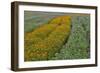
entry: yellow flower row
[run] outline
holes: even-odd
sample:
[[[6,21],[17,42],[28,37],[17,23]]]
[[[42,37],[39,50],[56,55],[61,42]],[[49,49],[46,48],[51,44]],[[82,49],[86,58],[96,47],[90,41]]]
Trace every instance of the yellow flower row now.
[[[35,31],[31,32],[30,36],[33,38],[29,38],[27,39],[32,42],[35,41],[36,43],[29,44],[31,45],[29,47],[29,45],[26,47],[25,48],[25,61],[36,60],[46,60],[51,58],[55,53],[59,51],[59,50],[63,45],[66,41],[66,40],[68,37],[70,32],[71,26],[69,25],[71,25],[70,21],[71,23],[71,18],[68,16],[62,16],[52,19],[52,21],[50,21],[48,25],[43,25],[43,26],[36,29]],[[39,39],[39,37],[42,38],[44,39]],[[27,46],[25,45],[29,43],[27,43],[24,45]],[[27,36],[29,37],[29,35]]]

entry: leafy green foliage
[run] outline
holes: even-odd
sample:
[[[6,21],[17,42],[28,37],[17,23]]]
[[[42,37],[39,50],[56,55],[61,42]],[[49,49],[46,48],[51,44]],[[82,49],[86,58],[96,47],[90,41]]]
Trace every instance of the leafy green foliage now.
[[[60,53],[56,53],[55,55],[56,56],[51,59],[85,59],[90,57],[89,53],[90,55],[90,45],[89,47],[90,43],[89,44],[90,38],[89,36],[90,32],[90,28],[89,25],[90,25],[89,21],[90,23],[89,16],[76,16],[78,17],[73,17],[72,20],[72,28],[71,33],[67,42],[65,46],[63,46],[63,49],[61,49]]]

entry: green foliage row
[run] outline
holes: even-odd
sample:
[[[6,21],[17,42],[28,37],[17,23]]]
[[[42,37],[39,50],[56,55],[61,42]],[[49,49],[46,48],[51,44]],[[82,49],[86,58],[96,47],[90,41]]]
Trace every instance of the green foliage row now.
[[[72,20],[72,29],[68,40],[65,46],[63,46],[63,47],[60,51],[60,52],[55,54],[55,57],[51,58],[56,60],[61,59],[59,60],[64,59],[86,59],[90,57],[90,20],[89,16],[75,16],[77,17],[73,17]]]

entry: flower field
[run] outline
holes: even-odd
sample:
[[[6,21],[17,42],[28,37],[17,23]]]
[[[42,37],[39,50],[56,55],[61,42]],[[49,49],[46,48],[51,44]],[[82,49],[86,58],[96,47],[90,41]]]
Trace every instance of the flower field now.
[[[54,56],[55,53],[59,51],[59,50],[65,42],[67,39],[69,35],[71,27],[71,23],[69,22],[71,22],[71,18],[68,16],[59,16],[61,17],[57,17],[50,21],[49,24],[45,25],[42,26],[38,28],[32,32],[26,34],[25,41],[25,59],[26,61],[35,60],[47,60]]]
[[[85,59],[90,57],[90,20],[89,15],[75,14],[55,13],[41,13],[43,14],[36,12],[26,12],[25,15],[25,21],[24,19],[25,24],[24,29],[24,60],[27,61],[33,61],[50,60],[56,60],[73,59]]]

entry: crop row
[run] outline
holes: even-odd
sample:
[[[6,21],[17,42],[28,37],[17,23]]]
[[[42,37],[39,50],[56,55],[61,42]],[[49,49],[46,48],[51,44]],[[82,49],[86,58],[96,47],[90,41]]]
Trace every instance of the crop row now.
[[[61,59],[59,60],[64,59],[86,59],[90,57],[90,34],[89,36],[90,32],[90,17],[88,16],[76,16],[72,18],[72,26],[70,36],[66,44],[60,51],[60,52],[55,54],[55,57],[52,58],[56,60]]]
[[[49,59],[54,56],[55,53],[58,52],[63,45],[66,41],[69,35],[71,27],[70,24],[71,26],[71,18],[68,16],[59,16],[61,17],[57,17],[51,20],[48,25],[44,25],[38,28],[34,31],[27,35],[27,38],[25,38],[25,41],[29,40],[27,41],[33,42],[30,44],[31,43],[27,42],[26,42],[25,46],[27,46],[25,50],[25,61],[36,60],[45,60]],[[31,45],[28,45],[26,44],[29,44],[28,43]]]

